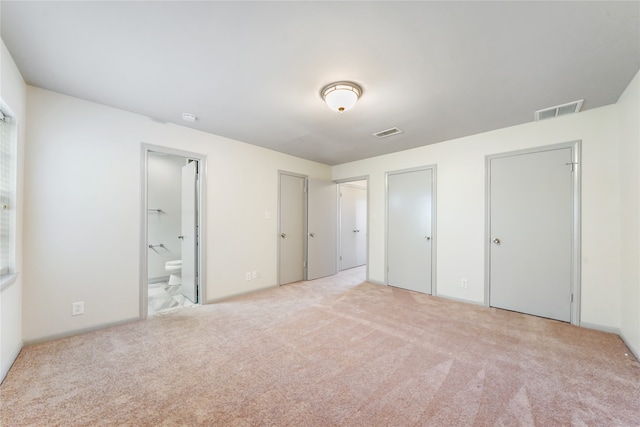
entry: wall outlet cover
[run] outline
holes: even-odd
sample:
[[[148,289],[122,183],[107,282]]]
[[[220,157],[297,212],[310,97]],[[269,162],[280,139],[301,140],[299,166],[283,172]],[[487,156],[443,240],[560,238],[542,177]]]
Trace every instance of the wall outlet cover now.
[[[81,302],[76,302],[72,303],[72,316],[80,315],[84,314],[84,302],[80,301]]]

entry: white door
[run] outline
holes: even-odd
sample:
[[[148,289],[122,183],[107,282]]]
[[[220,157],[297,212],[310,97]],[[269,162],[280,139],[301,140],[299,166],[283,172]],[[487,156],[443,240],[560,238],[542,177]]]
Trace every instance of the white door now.
[[[489,234],[490,241],[489,302],[491,306],[568,322],[571,318],[573,214],[573,155],[571,146],[489,159]]]
[[[315,180],[308,180],[308,222],[307,231],[308,235],[307,260],[307,280],[311,280],[332,275],[337,273],[337,184],[329,181]]]
[[[387,284],[393,286],[430,294],[432,290],[432,246],[433,214],[432,210],[433,196],[433,168],[393,173],[387,173]]]
[[[340,269],[343,270],[366,264],[367,197],[366,194],[366,189],[347,184],[341,184],[340,189]]]
[[[182,168],[182,184],[181,197],[182,201],[181,226],[182,275],[182,294],[192,302],[198,303],[197,269],[197,255],[198,251],[197,232],[197,172],[198,161],[191,161]]]
[[[280,176],[279,193],[280,197],[279,214],[279,285],[300,281],[304,279],[305,241],[304,235],[305,225],[305,177],[290,175],[281,172]]]

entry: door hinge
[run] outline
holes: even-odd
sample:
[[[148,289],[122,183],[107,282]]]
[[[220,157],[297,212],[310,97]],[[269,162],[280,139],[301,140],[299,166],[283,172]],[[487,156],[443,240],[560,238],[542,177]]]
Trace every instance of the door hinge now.
[[[574,301],[574,296],[572,292],[571,297],[571,303],[575,302]]]
[[[567,162],[569,163],[565,163],[565,165],[571,165],[571,171],[574,172],[575,170],[575,165],[578,165],[578,162]]]
[[[340,262],[342,260],[342,256],[340,256],[339,258]]]

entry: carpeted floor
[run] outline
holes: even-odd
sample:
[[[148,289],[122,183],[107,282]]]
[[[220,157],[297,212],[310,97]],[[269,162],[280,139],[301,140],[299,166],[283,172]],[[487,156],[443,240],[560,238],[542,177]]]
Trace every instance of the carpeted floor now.
[[[618,336],[506,311],[456,302],[384,286],[362,283],[363,269],[354,269],[326,279],[288,285],[217,303],[169,313],[143,321],[25,348],[0,388],[1,426],[98,426],[191,426],[200,425],[239,426],[564,426],[640,426],[640,367]]]

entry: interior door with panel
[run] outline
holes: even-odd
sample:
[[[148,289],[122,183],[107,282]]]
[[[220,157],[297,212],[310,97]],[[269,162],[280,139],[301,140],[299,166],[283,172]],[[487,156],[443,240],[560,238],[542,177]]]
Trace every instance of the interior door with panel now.
[[[182,168],[181,211],[181,236],[182,270],[182,280],[181,291],[184,296],[194,303],[198,303],[197,264],[198,245],[197,236],[197,215],[198,211],[197,206],[197,188],[198,162],[192,160]]]
[[[278,283],[281,285],[303,280],[305,275],[305,193],[306,177],[280,173],[279,178],[279,219],[278,272],[279,278]]]
[[[578,166],[574,159],[574,148],[569,146],[554,148],[542,148],[538,151],[505,155],[488,159],[489,191],[488,197],[489,215],[489,306],[570,322],[571,319],[573,247],[574,231],[574,175]]]
[[[434,168],[425,168],[424,169],[387,173],[387,284],[393,286],[428,294],[432,294],[432,232],[434,228],[433,201]]]
[[[307,280],[311,280],[332,275],[337,273],[337,184],[330,181],[308,179],[307,236]]]

